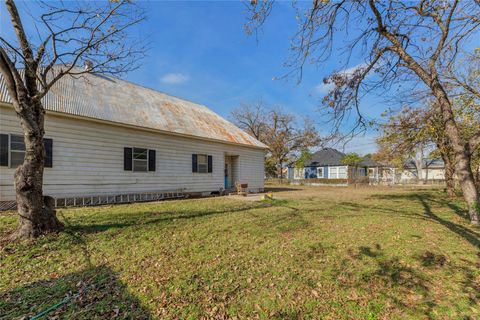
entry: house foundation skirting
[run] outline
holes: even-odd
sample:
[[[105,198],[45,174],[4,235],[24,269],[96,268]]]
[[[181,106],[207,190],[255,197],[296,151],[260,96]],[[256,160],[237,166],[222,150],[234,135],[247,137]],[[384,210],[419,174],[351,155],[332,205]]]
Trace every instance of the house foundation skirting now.
[[[110,195],[73,196],[54,197],[55,208],[71,207],[92,206],[114,204],[118,204],[140,202],[156,201],[185,198],[189,196],[182,189],[172,191],[145,192],[143,193],[126,193]],[[16,209],[16,203],[15,199],[10,201],[0,201],[0,211],[12,210]]]

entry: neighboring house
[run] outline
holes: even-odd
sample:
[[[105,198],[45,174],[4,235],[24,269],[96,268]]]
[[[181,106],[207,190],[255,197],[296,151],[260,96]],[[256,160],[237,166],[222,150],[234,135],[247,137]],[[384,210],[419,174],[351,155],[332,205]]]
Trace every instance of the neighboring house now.
[[[233,188],[236,182],[248,183],[249,191],[259,191],[264,189],[264,159],[267,147],[206,107],[115,78],[99,75],[84,75],[77,78],[66,76],[53,87],[42,101],[46,110],[45,131],[46,158],[44,176],[44,193],[55,198],[67,197],[130,194],[182,190],[187,193],[207,194]],[[24,152],[23,133],[7,92],[4,80],[0,76],[0,201],[11,201],[15,199],[13,180],[15,168],[23,162]]]
[[[420,180],[437,181],[441,181],[445,180],[445,167],[444,163],[442,159],[423,159],[422,164],[421,172],[421,176],[419,177],[418,171],[414,160],[408,160],[405,164],[400,176],[400,182],[408,182]]]
[[[368,158],[364,158],[363,161],[354,166],[350,166],[343,164],[344,153],[332,148],[326,148],[312,154],[311,159],[305,164],[303,168],[297,168],[293,166],[289,166],[289,179],[297,180],[310,179],[349,179],[361,177],[369,177],[372,179],[378,179],[380,169],[382,165]]]

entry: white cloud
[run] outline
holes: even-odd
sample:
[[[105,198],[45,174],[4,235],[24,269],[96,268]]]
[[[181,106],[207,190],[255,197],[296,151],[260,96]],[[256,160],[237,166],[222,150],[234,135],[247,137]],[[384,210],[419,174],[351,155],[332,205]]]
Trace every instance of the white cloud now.
[[[314,87],[314,92],[318,94],[324,95],[331,91],[334,87],[335,86],[331,83],[323,83],[323,82]]]
[[[366,68],[368,64],[362,63],[360,64],[359,64],[350,68],[348,68],[344,70],[339,72],[340,73],[341,73],[348,76],[348,75],[352,75],[355,71],[359,69]]]
[[[165,84],[179,84],[187,82],[190,78],[190,77],[181,73],[168,73],[161,78],[160,81]]]
[[[330,83],[325,83],[323,82],[314,87],[314,92],[317,94],[324,95],[331,91],[334,87],[334,84]],[[367,66],[365,63],[362,63],[357,65],[343,70],[337,73],[342,74],[348,77],[349,76],[353,75],[355,71],[359,69],[364,68]]]

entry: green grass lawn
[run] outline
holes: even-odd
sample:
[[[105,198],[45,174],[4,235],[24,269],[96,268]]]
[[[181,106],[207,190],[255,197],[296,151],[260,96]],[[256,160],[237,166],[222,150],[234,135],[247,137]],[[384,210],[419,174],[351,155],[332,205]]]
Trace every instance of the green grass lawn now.
[[[0,320],[35,315],[65,298],[74,295],[70,301],[48,315],[62,319],[158,318],[163,319],[407,319],[480,319],[480,229],[469,226],[462,201],[448,201],[441,190],[426,189],[277,187],[274,194],[279,200],[264,202],[241,201],[228,198],[216,198],[58,210],[59,217],[66,225],[66,230],[57,236],[47,236],[30,243],[3,243],[0,252]],[[16,228],[16,215],[11,212],[0,214],[0,238]]]

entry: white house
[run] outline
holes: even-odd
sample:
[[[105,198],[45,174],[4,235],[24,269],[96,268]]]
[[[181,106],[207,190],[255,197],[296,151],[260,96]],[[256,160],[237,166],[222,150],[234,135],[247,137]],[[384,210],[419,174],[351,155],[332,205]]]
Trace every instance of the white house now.
[[[181,190],[187,193],[198,193],[207,194],[234,187],[235,182],[248,183],[250,192],[264,189],[264,161],[266,146],[210,110],[205,106],[181,99],[115,78],[98,75],[86,75],[78,78],[64,77],[55,85],[42,101],[46,110],[45,131],[45,142],[47,154],[44,176],[44,194],[57,198],[99,196],[132,195],[132,199],[144,200],[142,193],[155,193]],[[13,176],[16,167],[23,161],[24,149],[22,130],[8,95],[4,80],[0,75],[0,202],[15,200]]]
[[[445,166],[443,160],[439,159],[423,159],[422,164],[422,168],[419,170],[416,165],[413,159],[407,161],[404,165],[404,169],[401,173],[400,182],[414,182],[418,180],[437,181],[445,181]],[[421,176],[418,175],[420,171]]]

